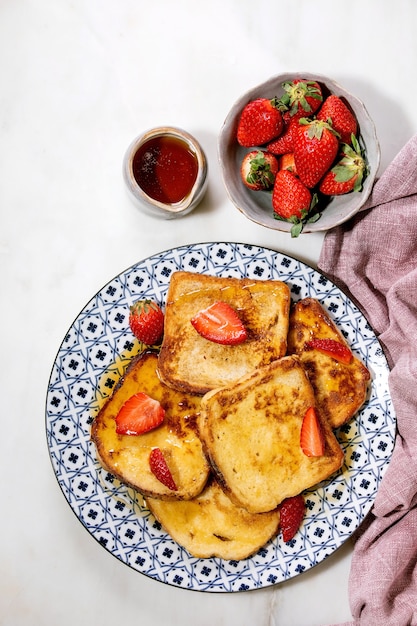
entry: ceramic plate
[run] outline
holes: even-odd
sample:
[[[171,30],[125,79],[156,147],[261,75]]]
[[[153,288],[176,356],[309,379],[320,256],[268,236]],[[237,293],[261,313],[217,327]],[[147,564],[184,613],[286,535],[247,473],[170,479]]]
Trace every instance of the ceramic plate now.
[[[359,526],[370,509],[391,457],[395,436],[395,418],[388,388],[388,366],[382,349],[372,329],[358,309],[329,279],[305,264],[287,255],[252,245],[229,243],[206,243],[186,246],[163,252],[137,263],[106,284],[86,305],[65,335],[51,372],[46,402],[46,431],[51,460],[60,487],[71,508],[87,531],[109,552],[133,569],[154,579],[180,588],[213,592],[236,592],[271,586],[301,574],[324,560],[346,541]],[[214,275],[284,280],[289,284],[293,301],[309,296],[317,298],[329,311],[357,355],[371,371],[372,379],[369,396],[362,409],[351,422],[336,432],[345,453],[345,464],[335,476],[305,493],[307,514],[301,529],[292,541],[285,544],[280,536],[270,542],[251,558],[240,561],[193,558],[167,535],[143,505],[142,497],[119,482],[100,465],[90,434],[92,421],[139,346],[129,330],[128,318],[129,306],[138,298],[151,297],[163,304],[171,275],[177,269]]]

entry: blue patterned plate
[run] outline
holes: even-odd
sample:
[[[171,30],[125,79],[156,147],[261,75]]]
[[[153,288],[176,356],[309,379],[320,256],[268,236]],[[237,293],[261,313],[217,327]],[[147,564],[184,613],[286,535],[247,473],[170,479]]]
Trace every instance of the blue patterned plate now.
[[[349,299],[327,278],[307,265],[287,255],[252,245],[229,243],[206,243],[186,246],[160,253],[134,265],[105,285],[84,308],[68,331],[60,347],[51,373],[46,402],[46,430],[51,460],[59,484],[70,506],[84,527],[104,548],[133,569],[155,579],[178,587],[209,592],[235,592],[270,586],[300,574],[321,562],[345,542],[358,527],[372,506],[380,482],[390,461],[395,437],[395,418],[388,387],[388,366],[379,342],[365,318]],[[336,433],[345,452],[345,466],[335,475],[306,493],[307,515],[301,529],[293,540],[285,544],[280,537],[270,542],[251,558],[240,561],[193,558],[167,535],[145,507],[141,496],[123,485],[101,467],[89,435],[92,421],[131,359],[138,352],[138,343],[133,338],[128,325],[129,306],[140,297],[151,297],[163,304],[171,275],[177,269],[214,275],[283,280],[289,284],[293,301],[309,296],[317,298],[329,311],[357,355],[371,371],[372,381],[369,397],[357,416]]]

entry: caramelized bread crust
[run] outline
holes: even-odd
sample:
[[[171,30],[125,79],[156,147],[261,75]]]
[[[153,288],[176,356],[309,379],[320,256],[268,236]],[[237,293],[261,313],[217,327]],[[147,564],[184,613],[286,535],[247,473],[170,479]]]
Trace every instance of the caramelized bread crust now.
[[[166,303],[164,337],[160,352],[158,368],[160,377],[167,385],[190,393],[203,394],[212,389],[232,382],[252,371],[286,354],[290,299],[289,287],[282,281],[224,278],[179,271],[173,274],[171,278]],[[248,332],[248,339],[242,344],[235,346],[222,345],[206,340],[197,333],[190,321],[197,313],[219,300],[229,303],[237,312]]]
[[[195,557],[200,558],[218,557],[228,560],[240,560],[248,557],[255,553],[277,534],[279,525],[280,515],[277,509],[271,512],[256,514],[250,513],[243,508],[235,505],[219,486],[213,477],[207,484],[202,493],[192,500],[169,502],[151,498],[147,498],[146,503],[150,510],[166,531],[173,539]]]
[[[148,350],[134,358],[112,394],[95,418],[92,425],[92,438],[103,466],[121,481],[144,495],[167,499],[191,499],[202,491],[208,478],[210,471],[197,431],[197,420],[200,410],[201,398],[173,390],[161,383],[156,372],[158,355],[155,351]],[[141,391],[160,401],[165,410],[165,421],[157,428],[141,435],[120,435],[116,433],[115,418],[123,404],[133,395]],[[151,472],[149,466],[149,455],[153,447],[160,447],[167,461],[171,471],[179,491],[171,491],[160,482]]]
[[[349,347],[345,339],[327,312],[317,300],[312,298],[304,298],[291,307],[288,337],[288,354],[295,354],[299,357],[307,372],[316,396],[316,402],[321,414],[330,424],[334,428],[339,427],[351,419],[363,404],[367,395],[370,373],[363,363],[354,356],[351,363],[347,364],[337,361],[332,357],[307,347],[306,343],[314,338],[327,339],[333,339]]]
[[[201,424],[200,433],[204,441],[206,453],[219,482],[233,501],[253,513],[270,511],[276,508],[284,499],[298,494],[330,476],[340,468],[343,462],[343,452],[327,421],[322,420],[322,428],[325,441],[325,454],[319,457],[306,457],[300,446],[300,436],[303,419],[308,408],[315,405],[314,392],[302,365],[296,356],[288,356],[275,361],[228,386],[207,393],[202,400]]]
[[[223,278],[180,271],[171,277],[166,303],[164,337],[160,351],[147,350],[134,358],[93,422],[91,435],[102,465],[122,482],[144,495],[148,508],[174,540],[197,558],[215,557],[238,560],[250,557],[278,533],[280,517],[279,506],[284,499],[301,493],[337,472],[343,464],[343,452],[332,430],[349,420],[365,401],[370,377],[368,370],[355,356],[350,364],[341,363],[330,356],[308,348],[306,343],[313,338],[330,338],[347,345],[345,339],[321,304],[313,298],[302,299],[290,308],[290,288],[281,281]],[[193,328],[190,319],[217,300],[228,302],[238,313],[248,332],[248,340],[237,346],[225,346],[205,340]],[[115,418],[125,401],[140,390],[159,400],[166,411],[162,426],[140,436],[117,435]],[[325,442],[325,453],[319,457],[306,457],[300,446],[301,425],[306,411],[310,406],[316,406]],[[162,449],[179,491],[170,491],[150,472],[149,455],[154,446]]]

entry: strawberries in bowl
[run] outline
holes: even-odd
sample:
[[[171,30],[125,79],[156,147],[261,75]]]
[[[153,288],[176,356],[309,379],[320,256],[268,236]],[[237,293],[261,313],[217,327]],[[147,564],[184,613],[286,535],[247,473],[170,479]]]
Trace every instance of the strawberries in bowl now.
[[[272,229],[291,233],[292,238],[304,233],[328,230],[348,220],[364,205],[372,189],[380,162],[380,150],[374,124],[362,102],[334,81],[321,75],[306,73],[289,73],[276,76],[249,91],[236,101],[226,118],[219,137],[219,158],[225,187],[232,202],[244,215],[254,222]],[[247,178],[250,169],[248,164],[256,155],[266,163],[278,162],[278,170],[271,167],[264,185],[253,180],[254,165],[263,173],[264,165],[253,163],[249,184]],[[305,204],[309,193],[312,201],[300,210],[300,196]],[[290,170],[292,177],[280,174],[283,169]],[[275,181],[280,188],[274,190]],[[294,197],[294,208],[290,205]]]

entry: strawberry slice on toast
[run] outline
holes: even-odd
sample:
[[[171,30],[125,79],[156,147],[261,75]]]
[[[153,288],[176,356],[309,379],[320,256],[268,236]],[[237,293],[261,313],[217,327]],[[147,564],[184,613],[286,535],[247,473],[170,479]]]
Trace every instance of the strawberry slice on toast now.
[[[177,491],[178,489],[168,465],[164,455],[160,448],[152,448],[149,459],[149,463],[151,471],[158,480],[165,486],[172,491]]]
[[[134,435],[140,435],[154,429],[163,422],[165,413],[164,409],[159,402],[143,392],[139,392],[132,396],[124,403],[116,417],[116,430],[117,434]]]
[[[313,338],[305,344],[307,349],[314,349],[330,356],[340,362],[348,364],[352,362],[353,356],[351,350],[346,345],[336,340],[329,338]]]
[[[300,438],[300,445],[304,454],[309,457],[314,457],[323,456],[325,451],[325,443],[318,416],[314,407],[310,407],[306,412],[302,424]]]
[[[244,342],[247,338],[247,330],[234,309],[228,303],[221,301],[217,301],[205,309],[199,312],[191,319],[191,323],[197,332],[203,337],[213,342],[225,345],[236,345]]]

